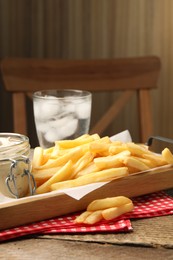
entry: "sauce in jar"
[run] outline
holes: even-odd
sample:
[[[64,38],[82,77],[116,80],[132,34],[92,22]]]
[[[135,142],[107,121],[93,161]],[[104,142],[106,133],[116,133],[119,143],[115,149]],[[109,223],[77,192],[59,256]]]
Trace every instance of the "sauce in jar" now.
[[[18,198],[26,196],[29,192],[33,196],[35,189],[35,182],[33,177],[30,172],[31,169],[29,157],[30,153],[30,147],[29,138],[25,136],[20,134],[8,133],[0,133],[0,193],[8,197],[13,197]]]

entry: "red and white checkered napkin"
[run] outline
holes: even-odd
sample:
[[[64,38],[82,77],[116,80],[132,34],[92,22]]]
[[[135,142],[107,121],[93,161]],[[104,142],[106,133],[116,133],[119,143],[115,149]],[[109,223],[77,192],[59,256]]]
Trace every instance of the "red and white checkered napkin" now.
[[[143,218],[160,216],[169,215],[173,214],[173,198],[163,191],[158,192],[134,198],[133,201],[134,205],[134,209],[132,212],[128,213],[127,213],[125,217],[132,219],[135,218]]]
[[[65,216],[39,222],[28,225],[18,227],[5,230],[1,231],[0,234],[0,241],[3,241],[27,235],[36,234],[46,234],[67,233],[74,233],[95,232],[101,232],[110,231],[123,232],[132,230],[131,223],[129,219],[123,219],[121,220],[108,222],[104,221],[101,222],[92,226],[86,225],[76,224],[75,225],[74,220],[77,215],[78,214],[72,214],[74,215]]]
[[[73,214],[66,216],[60,217],[31,224],[10,229],[1,231],[0,234],[0,241],[8,240],[14,238],[37,233],[40,234],[66,233],[71,233],[94,232],[127,232],[132,230],[130,219],[135,218],[142,218],[160,216],[173,214],[173,197],[168,196],[165,192],[159,192],[135,198],[133,201],[135,206],[133,212],[124,215],[120,218],[109,221],[101,221],[94,225],[75,224],[74,220],[78,214]]]

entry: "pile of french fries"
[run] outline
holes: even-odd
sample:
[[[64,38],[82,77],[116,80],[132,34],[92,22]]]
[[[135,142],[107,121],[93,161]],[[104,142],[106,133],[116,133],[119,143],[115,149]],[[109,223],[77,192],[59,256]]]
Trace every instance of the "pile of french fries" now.
[[[107,220],[111,220],[133,210],[134,206],[132,201],[128,198],[124,196],[118,196],[116,197],[115,197],[100,199],[92,201],[88,206],[86,210],[75,219],[75,223],[80,224],[80,223],[89,224],[94,224],[102,220],[102,219]]]
[[[107,136],[101,138],[98,134],[89,135],[88,133],[73,140],[66,140],[56,141],[54,146],[45,150],[41,147],[35,147],[32,162],[32,173],[34,176],[37,186],[36,193],[40,194],[57,190],[80,186],[96,182],[100,182],[109,181],[126,176],[130,174],[169,164],[173,164],[173,155],[168,148],[164,149],[161,154],[156,154],[148,149],[147,145],[141,144],[136,144],[132,142],[126,143],[118,141],[111,141],[109,137]]]

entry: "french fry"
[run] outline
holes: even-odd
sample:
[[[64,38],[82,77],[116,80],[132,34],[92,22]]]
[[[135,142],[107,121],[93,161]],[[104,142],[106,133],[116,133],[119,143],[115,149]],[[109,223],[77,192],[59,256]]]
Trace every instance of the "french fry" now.
[[[148,150],[147,146],[143,146],[138,144],[136,144],[132,142],[128,143],[126,143],[127,150],[129,150],[133,156],[135,156],[142,157],[145,153],[149,154],[153,153],[149,150]]]
[[[94,156],[93,153],[89,152],[86,152],[74,165],[73,167],[74,169],[72,176],[73,179],[79,171],[80,171],[93,160]]]
[[[51,159],[45,164],[41,166],[36,168],[37,169],[50,169],[52,167],[56,167],[64,165],[64,164],[70,160],[75,161],[80,158],[83,153],[82,149],[79,147],[77,147],[69,151],[65,154],[56,158],[57,159]]]
[[[102,213],[102,211],[100,210],[96,211],[95,211],[91,213],[90,211],[90,213],[86,218],[84,221],[84,224],[90,224],[90,225],[94,224],[98,222],[103,218]]]
[[[76,187],[89,184],[92,183],[107,181],[108,181],[126,176],[128,175],[128,168],[126,167],[119,167],[121,168],[117,168],[107,169],[102,171],[91,173],[87,175],[82,176],[76,179],[64,181],[57,183],[52,184],[51,186],[51,190],[57,190],[69,188]]]
[[[111,220],[118,217],[123,214],[127,213],[133,210],[134,207],[132,202],[131,202],[127,204],[126,204],[116,207],[106,209],[102,211],[102,215],[105,220]]]
[[[84,222],[86,219],[92,212],[86,211],[82,213],[78,216],[76,218],[74,222],[79,224],[80,223],[84,223]]]
[[[92,135],[90,136],[90,135],[85,138],[77,138],[73,140],[64,140],[55,142],[55,144],[62,148],[66,149],[66,148],[70,149],[68,148],[72,148],[83,145],[84,144],[90,143],[91,142],[98,138],[101,138],[97,135]]]
[[[43,155],[42,160],[40,166],[45,164],[50,158],[51,160],[53,149],[54,151],[54,147],[50,147],[52,148],[44,149],[43,151]],[[35,154],[33,159],[38,156],[36,155]]]
[[[138,170],[139,171],[144,171],[150,169],[146,164],[136,158],[132,156],[128,157],[123,158],[123,162],[127,167],[129,166],[134,168]]]
[[[90,151],[91,151],[95,153],[96,153],[108,150],[111,143],[111,141],[109,137],[108,136],[104,136],[106,137],[103,137],[97,140],[90,143]]]
[[[99,221],[103,219],[107,220],[111,220],[125,213],[132,211],[134,207],[132,200],[124,196],[119,196],[115,197],[107,198],[95,200],[89,204],[86,211],[85,211],[76,218],[74,222],[77,223],[94,224]]]
[[[48,180],[43,184],[36,189],[36,194],[40,194],[44,193],[49,192],[52,184],[57,182],[61,182],[60,183],[65,180],[69,178],[72,173],[72,167],[73,165],[71,160],[69,161]]]
[[[55,146],[45,149],[37,146],[34,150],[32,165],[32,172],[34,176],[40,192],[45,192],[84,185],[101,181],[108,181],[142,171],[169,164],[173,164],[173,155],[169,149],[165,148],[162,152],[162,154],[156,154],[148,149],[148,146],[141,144],[136,144],[132,142],[126,143],[119,141],[113,141],[107,136],[100,138],[99,134],[88,135],[90,134],[85,134],[73,140],[64,140],[55,142]],[[61,179],[58,180],[57,176],[63,167],[71,160],[71,169],[70,173],[66,175],[66,171],[62,174]]]
[[[122,167],[123,165],[122,163],[124,156],[130,156],[130,152],[128,151],[124,151],[120,153],[115,155],[104,157],[95,158],[94,161],[95,165],[96,163],[97,168],[101,170],[104,169],[112,168],[117,167]]]
[[[91,136],[95,142],[96,139],[97,140],[101,139],[99,138],[101,137],[97,134],[91,134],[93,135],[88,134],[84,134],[80,136],[75,139],[79,140],[90,137]]]
[[[165,160],[168,164],[173,164],[173,155],[169,149],[167,148],[166,148],[162,151],[162,155]]]
[[[48,169],[43,169],[36,172],[33,172],[34,178],[36,181],[40,181],[43,180],[45,181],[52,177],[62,166],[58,166],[60,167],[55,167]]]
[[[91,211],[102,210],[108,208],[118,207],[122,205],[124,205],[132,202],[131,201],[129,198],[128,198],[124,196],[116,196],[118,197],[113,197],[101,199],[95,200],[90,203],[87,208],[87,211]]]
[[[81,176],[86,175],[90,173],[99,171],[99,170],[95,164],[96,163],[92,162],[90,163],[84,168],[78,172],[75,176],[75,178],[77,178]]]
[[[90,146],[90,151],[96,155],[94,156],[105,156],[109,155],[109,150],[110,144],[105,143],[107,144],[102,143],[94,142],[96,143],[91,143]]]
[[[34,168],[38,168],[41,164],[42,166],[43,156],[43,152],[44,152],[43,148],[39,147],[36,147],[34,150],[33,158],[32,162],[32,166],[33,170]]]
[[[125,144],[118,142],[114,142],[110,145],[109,150],[109,154],[111,155],[115,155],[121,152],[126,151],[127,151],[127,146]]]
[[[52,151],[50,155],[50,158],[54,159],[52,158],[57,158],[60,154],[60,150],[58,146],[56,145],[55,145],[53,150]]]
[[[153,167],[149,167],[151,168],[165,165],[168,163],[164,158],[164,157],[163,153],[162,155],[158,154],[143,154],[143,158],[145,158],[149,160],[152,165],[153,163]]]
[[[134,168],[128,165],[128,170],[130,175],[131,174],[138,173],[140,171],[136,168]]]
[[[44,149],[44,153],[48,155],[51,155],[55,148],[55,146],[52,146],[52,147]]]

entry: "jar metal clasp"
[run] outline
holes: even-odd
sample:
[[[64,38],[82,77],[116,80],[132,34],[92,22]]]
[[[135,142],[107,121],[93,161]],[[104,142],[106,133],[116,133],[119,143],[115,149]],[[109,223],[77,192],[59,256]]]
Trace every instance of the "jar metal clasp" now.
[[[26,169],[25,166],[21,175],[22,178],[27,176],[27,178],[29,190],[30,195],[34,195],[36,188],[36,183],[34,178],[30,171],[30,159],[24,156],[21,156],[21,158],[15,160],[13,159],[6,159],[11,162],[10,170],[9,174],[6,179],[5,182],[9,192],[14,196],[16,197],[14,198],[18,198],[20,197],[18,189],[17,180],[16,176],[14,172],[17,168],[19,163],[22,162],[24,162],[26,166]]]

